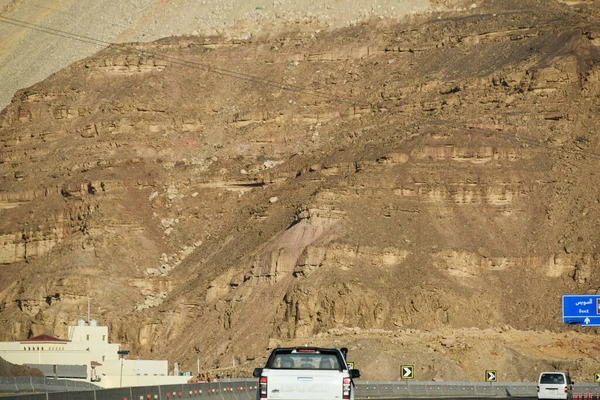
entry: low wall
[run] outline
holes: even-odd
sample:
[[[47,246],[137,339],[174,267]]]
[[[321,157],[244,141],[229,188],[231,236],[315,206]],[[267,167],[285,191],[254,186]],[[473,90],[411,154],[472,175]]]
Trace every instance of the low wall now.
[[[0,377],[0,395],[3,400],[11,399],[28,400],[62,400],[66,399],[89,400],[168,400],[197,398],[204,400],[255,400],[258,380],[254,378],[202,383],[139,387],[129,387],[110,389],[99,389],[93,385],[82,382],[65,381],[41,378],[20,378]],[[389,382],[357,380],[356,384],[355,399],[415,398],[419,397],[428,398],[451,397],[479,398],[536,397],[536,383],[504,382],[500,383],[470,382],[393,381]],[[573,386],[573,394],[585,394],[587,399],[600,400],[600,383],[580,383]],[[13,394],[2,397],[1,392],[41,392],[33,394]]]
[[[536,396],[536,383],[513,383],[509,382],[501,383],[473,382],[447,382],[413,381],[401,381],[383,382],[379,381],[375,382],[363,381],[356,387],[355,397],[363,399],[376,398],[419,397],[527,397]]]
[[[377,399],[411,397],[469,397],[473,398],[492,397],[536,397],[537,391],[537,384],[533,382],[439,382],[406,380],[385,382],[379,381],[361,381],[356,384],[355,399]],[[577,394],[587,395],[588,399],[592,397],[596,400],[600,400],[600,383],[575,383],[573,387],[574,398]]]

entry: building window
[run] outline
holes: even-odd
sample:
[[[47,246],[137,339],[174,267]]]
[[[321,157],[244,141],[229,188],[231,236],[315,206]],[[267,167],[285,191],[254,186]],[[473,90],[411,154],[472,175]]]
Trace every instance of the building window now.
[[[102,335],[102,341],[106,341],[106,335]]]
[[[90,336],[88,333],[86,336],[86,340],[89,341],[90,340]]]
[[[102,359],[103,363],[105,361],[105,357],[103,354]]]

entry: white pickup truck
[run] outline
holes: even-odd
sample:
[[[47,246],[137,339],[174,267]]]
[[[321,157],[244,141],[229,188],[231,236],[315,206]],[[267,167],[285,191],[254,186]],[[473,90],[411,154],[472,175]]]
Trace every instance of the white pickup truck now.
[[[253,375],[259,378],[259,385],[257,393],[257,400],[354,400],[354,388],[353,379],[361,377],[358,369],[349,369],[346,360],[347,349],[310,347],[282,348],[277,348],[272,351],[264,368],[256,368]]]

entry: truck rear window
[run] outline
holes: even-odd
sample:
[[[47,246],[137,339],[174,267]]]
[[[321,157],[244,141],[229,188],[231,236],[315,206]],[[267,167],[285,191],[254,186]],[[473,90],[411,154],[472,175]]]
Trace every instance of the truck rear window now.
[[[271,360],[269,368],[278,369],[305,369],[328,370],[340,370],[340,362],[335,354],[326,354],[303,352],[299,352],[297,353],[286,353],[276,354]]]

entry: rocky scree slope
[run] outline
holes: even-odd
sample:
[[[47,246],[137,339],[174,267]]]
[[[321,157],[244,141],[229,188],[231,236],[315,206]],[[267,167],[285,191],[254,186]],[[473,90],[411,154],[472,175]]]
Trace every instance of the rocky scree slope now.
[[[246,374],[275,344],[347,345],[366,379],[398,379],[401,362],[415,364],[419,380],[480,380],[485,369],[498,369],[501,381],[534,380],[541,369],[569,368],[577,381],[593,376],[597,350],[593,332],[560,323],[562,293],[595,293],[598,287],[599,141],[597,133],[600,84],[598,11],[592,4],[488,2],[467,11],[413,17],[397,22],[382,19],[339,30],[318,32],[293,25],[286,33],[243,40],[208,37],[168,38],[151,43],[112,46],[19,93],[0,115],[0,264],[0,339],[15,340],[44,332],[64,337],[67,325],[87,314],[88,297],[92,302],[92,317],[110,326],[111,338],[141,357],[167,358],[193,370],[199,354],[205,367],[229,376]]]

